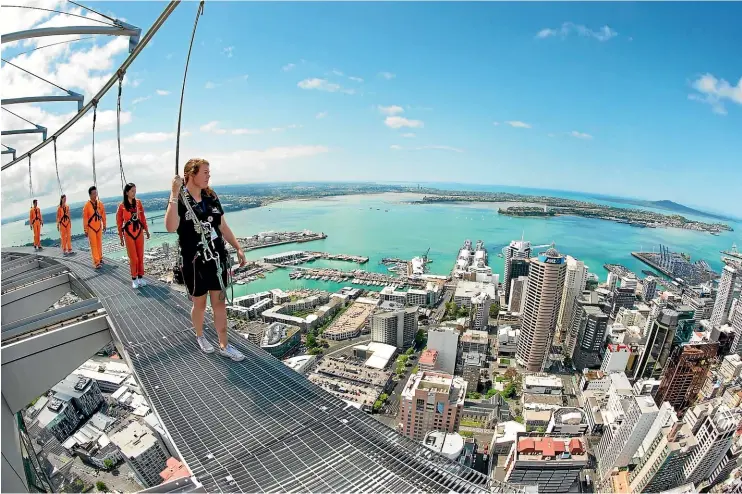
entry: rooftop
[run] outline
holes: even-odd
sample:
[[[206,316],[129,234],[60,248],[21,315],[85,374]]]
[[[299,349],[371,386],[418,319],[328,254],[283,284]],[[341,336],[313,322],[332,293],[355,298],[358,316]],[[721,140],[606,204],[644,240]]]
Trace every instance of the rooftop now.
[[[150,428],[136,420],[131,420],[128,424],[124,425],[109,435],[110,441],[120,448],[121,452],[127,457],[132,458],[136,458],[159,442]]]
[[[426,349],[421,355],[418,362],[423,365],[434,365],[438,357],[439,351],[431,349]]]
[[[457,298],[471,298],[485,292],[491,299],[496,297],[496,287],[491,283],[461,280],[456,285],[454,297]]]
[[[442,431],[432,431],[427,433],[422,443],[428,448],[453,460],[455,460],[462,452],[464,444],[464,439],[459,433],[449,433]]]
[[[586,449],[583,440],[579,438],[569,438],[542,436],[544,437],[522,437],[517,440],[517,460],[540,461],[565,461],[580,460],[587,461]]]

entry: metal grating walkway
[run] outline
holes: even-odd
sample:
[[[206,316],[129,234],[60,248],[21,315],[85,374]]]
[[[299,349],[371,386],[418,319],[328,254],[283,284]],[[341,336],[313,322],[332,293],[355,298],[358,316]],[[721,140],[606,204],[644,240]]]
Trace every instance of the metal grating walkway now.
[[[58,249],[45,249],[41,255],[54,258],[65,265],[95,293],[112,320],[116,334],[133,364],[135,374],[187,465],[208,492],[512,492],[523,492],[518,486],[496,483],[485,476],[442,457],[411,441],[316,386],[237,334],[230,333],[231,342],[247,356],[244,361],[236,363],[214,354],[204,355],[196,345],[190,321],[190,303],[185,297],[162,283],[149,279],[150,285],[135,291],[131,289],[128,266],[108,260],[100,271],[93,270],[88,256],[63,257]],[[206,334],[215,343],[217,338],[208,314]],[[13,249],[14,253],[36,255],[29,249]]]

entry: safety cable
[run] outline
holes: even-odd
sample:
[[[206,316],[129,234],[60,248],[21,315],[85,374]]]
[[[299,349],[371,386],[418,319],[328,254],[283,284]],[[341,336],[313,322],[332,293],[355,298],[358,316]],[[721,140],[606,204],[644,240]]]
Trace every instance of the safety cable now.
[[[75,2],[71,0],[68,0],[68,2],[79,7],[94,13],[109,20],[114,23],[118,22],[117,20],[99,12],[81,4]]]
[[[57,151],[56,140],[56,136],[53,137],[53,142],[54,158],[56,174],[58,182],[60,192],[60,196],[63,192],[61,181],[59,174],[58,163]]]
[[[92,36],[85,37],[76,39],[72,39],[46,45],[39,46],[35,48],[15,54],[14,56],[17,57],[21,55],[27,54],[38,50],[54,46],[62,44],[71,43],[92,39],[95,37]]]
[[[117,136],[118,152],[120,167],[120,174],[122,190],[125,188],[126,180],[122,161],[121,146],[120,123],[121,108],[122,86],[124,74],[121,70],[118,71],[119,79],[118,89],[117,106],[117,118],[116,122],[117,126]]]
[[[3,62],[25,72],[34,77],[35,77],[68,93],[70,93],[70,91],[56,84],[25,69],[3,58],[0,58]]]
[[[29,155],[28,158],[29,181],[29,186],[30,198],[33,199],[32,175],[31,168],[31,155]]]
[[[198,22],[200,17],[203,13],[204,9],[204,0],[201,0],[197,12],[194,24],[186,61],[183,80],[178,117],[176,137],[175,173],[177,176],[179,172],[179,149],[181,129],[181,124],[184,95],[190,58]]]
[[[36,127],[38,126],[36,124],[21,116],[4,107],[2,107],[3,110],[15,116],[20,119],[21,119],[30,124]]]
[[[94,185],[97,189],[97,181],[95,164],[95,129],[97,114],[97,104],[98,104],[97,100],[92,100],[94,110],[93,113],[92,136],[92,157],[93,179]]]
[[[27,9],[38,10],[56,13],[84,19],[100,23],[114,27],[119,27],[114,24],[109,23],[96,19],[68,12],[38,7],[18,5],[0,5],[0,7],[5,8],[20,8]]]

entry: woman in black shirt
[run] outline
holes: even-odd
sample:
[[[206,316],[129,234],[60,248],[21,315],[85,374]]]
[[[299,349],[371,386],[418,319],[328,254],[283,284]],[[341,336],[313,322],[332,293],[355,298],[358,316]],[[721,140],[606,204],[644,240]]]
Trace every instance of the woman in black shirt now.
[[[246,265],[245,256],[233,233],[227,224],[223,209],[217,196],[208,185],[210,177],[209,163],[202,159],[191,159],[186,164],[183,171],[188,205],[180,193],[183,181],[178,175],[173,179],[171,196],[166,213],[165,220],[167,232],[178,232],[183,279],[193,302],[191,314],[198,344],[205,353],[214,353],[214,348],[203,334],[203,325],[207,292],[210,297],[214,321],[219,340],[219,354],[237,361],[244,359],[244,355],[227,342],[226,292],[229,264],[225,241],[236,248],[240,266]]]

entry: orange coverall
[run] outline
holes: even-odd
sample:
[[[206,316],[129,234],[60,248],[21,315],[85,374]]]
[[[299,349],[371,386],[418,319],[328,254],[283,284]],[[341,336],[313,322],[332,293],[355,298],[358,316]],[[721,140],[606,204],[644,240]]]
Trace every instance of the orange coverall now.
[[[66,253],[72,251],[71,238],[71,225],[70,210],[68,205],[63,206],[59,206],[57,213],[57,222],[59,233],[60,231],[61,247],[62,251]]]
[[[85,205],[83,211],[83,225],[84,231],[89,240],[93,265],[97,268],[101,263],[103,255],[102,250],[102,242],[103,234],[106,228],[106,215],[103,203],[97,199],[95,206],[90,200]]]
[[[40,236],[41,228],[43,225],[43,219],[39,207],[31,207],[29,217],[29,222],[33,232],[34,237],[33,241],[34,247],[40,248]]]
[[[126,248],[129,259],[130,269],[132,279],[140,278],[144,276],[144,237],[142,233],[148,231],[145,214],[140,200],[136,199],[135,210],[130,210],[125,207],[123,203],[120,203],[117,210],[116,220],[120,238],[125,241]]]

